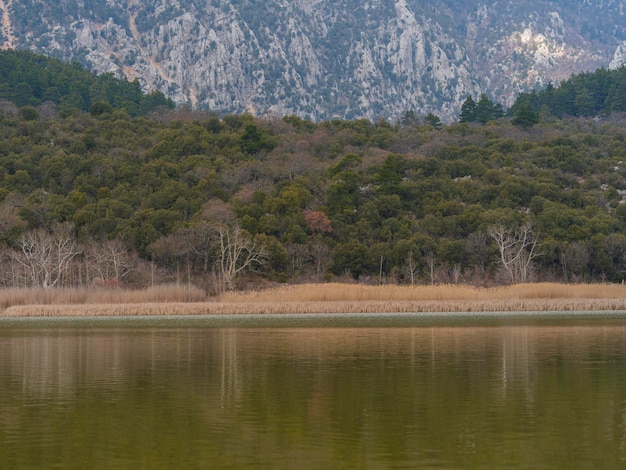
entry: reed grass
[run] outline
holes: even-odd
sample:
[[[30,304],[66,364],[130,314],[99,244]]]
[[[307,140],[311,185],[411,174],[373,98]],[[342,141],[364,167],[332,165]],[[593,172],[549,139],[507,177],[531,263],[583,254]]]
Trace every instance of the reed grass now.
[[[27,316],[91,316],[182,315],[319,313],[488,312],[538,311],[607,311],[626,310],[626,287],[619,285],[603,285],[526,284],[496,288],[477,288],[466,286],[368,286],[336,283],[287,286],[266,290],[224,294],[214,301],[207,301],[203,291],[185,286],[161,286],[140,291],[72,289],[54,290],[37,290],[29,289],[0,291],[0,316],[22,317]]]
[[[286,314],[309,314],[324,313],[328,314],[355,313],[417,313],[421,312],[442,313],[467,312],[513,312],[536,311],[626,311],[626,299],[519,299],[517,300],[475,301],[322,301],[296,302],[224,302],[101,304],[79,305],[26,305],[10,307],[2,312],[2,316],[10,317],[55,316],[120,316],[165,315]]]
[[[449,285],[403,286],[394,285],[372,286],[351,284],[329,283],[327,284],[307,284],[286,286],[268,290],[227,293],[221,296],[220,300],[226,302],[253,302],[324,301],[484,301],[530,299],[621,299],[626,298],[626,286],[611,284],[573,284],[539,283],[520,284],[506,287],[483,288],[469,286]]]
[[[137,290],[82,288],[62,288],[54,289],[32,288],[13,288],[0,290],[0,310],[6,309],[13,306],[26,305],[52,305],[57,304],[74,305],[97,304],[123,304],[146,303],[179,302],[197,302],[206,300],[206,295],[203,290],[193,286],[172,285],[168,284]]]

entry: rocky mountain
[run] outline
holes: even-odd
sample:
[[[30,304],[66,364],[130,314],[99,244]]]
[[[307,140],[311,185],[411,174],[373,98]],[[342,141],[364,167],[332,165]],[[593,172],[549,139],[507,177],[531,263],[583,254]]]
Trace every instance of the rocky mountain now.
[[[396,119],[410,109],[421,115],[432,111],[447,121],[456,118],[465,96],[484,93],[508,107],[519,92],[568,78],[571,74],[603,67],[619,67],[626,62],[626,8],[622,0],[484,0],[470,3],[463,0],[18,0],[0,0],[0,43],[6,48],[21,48],[84,64],[94,70],[138,80],[146,91],[157,89],[176,101],[221,112],[249,112],[257,116],[294,114],[314,120],[340,118]]]

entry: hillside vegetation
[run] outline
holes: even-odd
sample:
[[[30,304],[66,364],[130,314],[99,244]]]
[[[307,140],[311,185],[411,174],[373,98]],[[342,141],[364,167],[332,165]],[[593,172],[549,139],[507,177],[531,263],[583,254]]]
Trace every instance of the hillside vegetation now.
[[[145,286],[160,282],[193,283],[212,292],[266,283],[356,279],[363,282],[500,284],[532,281],[622,281],[626,267],[626,118],[617,113],[598,119],[556,117],[542,110],[539,124],[516,126],[506,117],[482,124],[464,123],[436,127],[417,118],[400,124],[367,120],[311,122],[295,117],[266,121],[247,115],[218,116],[205,112],[161,109],[141,116],[127,110],[122,102],[109,101],[73,109],[64,100],[27,104],[17,101],[3,83],[4,102],[0,105],[0,282],[4,287],[103,286]]]
[[[25,51],[4,50],[0,52],[0,99],[9,101],[18,106],[37,106],[47,103],[54,103],[61,111],[68,111],[72,109],[97,113],[124,108],[131,116],[144,115],[161,107],[174,108],[173,102],[159,92],[144,94],[141,90],[140,84],[136,81],[130,82],[114,78],[111,74],[96,75],[77,64],[70,64]]]
[[[615,70],[599,69],[592,73],[584,73],[576,75],[556,86],[550,85],[544,89],[537,92],[520,94],[511,109],[512,113],[525,103],[529,103],[537,111],[542,111],[556,117],[561,118],[565,116],[606,116],[618,112],[626,112],[626,66]]]

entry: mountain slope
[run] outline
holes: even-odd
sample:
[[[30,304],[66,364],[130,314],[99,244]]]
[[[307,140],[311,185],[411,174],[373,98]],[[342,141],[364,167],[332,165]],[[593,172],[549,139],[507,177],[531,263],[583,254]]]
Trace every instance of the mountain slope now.
[[[247,111],[257,115],[295,114],[313,119],[366,117],[396,119],[410,108],[421,114],[432,111],[449,120],[455,118],[466,95],[484,92],[505,105],[512,104],[518,92],[565,79],[575,72],[622,64],[624,50],[626,15],[621,1],[549,0],[521,2],[490,0],[469,5],[460,0],[245,0],[90,0],[74,1],[24,0],[17,2],[2,0],[2,39],[5,47],[26,48],[52,56],[82,62],[94,70],[138,79],[146,90],[158,89],[177,101],[225,112]]]

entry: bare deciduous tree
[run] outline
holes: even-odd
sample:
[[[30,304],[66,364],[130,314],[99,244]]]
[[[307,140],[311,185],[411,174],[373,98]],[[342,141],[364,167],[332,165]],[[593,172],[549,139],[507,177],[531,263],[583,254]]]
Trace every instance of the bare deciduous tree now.
[[[0,286],[5,287],[12,287],[16,285],[15,274],[15,270],[13,266],[13,262],[11,254],[8,248],[3,245],[0,245]]]
[[[310,250],[308,246],[304,244],[297,244],[289,244],[286,246],[287,254],[289,255],[291,262],[291,270],[294,276],[303,272],[304,268],[307,263],[311,258]]]
[[[50,288],[61,285],[72,261],[80,252],[79,248],[73,233],[73,227],[69,223],[55,227],[52,232],[40,229],[27,232],[20,237],[17,243],[17,248],[12,254],[14,259],[24,270],[27,284],[36,287]]]
[[[567,245],[559,251],[559,257],[564,277],[566,281],[570,280],[574,275],[583,275],[589,262],[589,248],[580,242],[574,242]]]
[[[612,233],[605,237],[602,244],[604,252],[608,260],[611,271],[622,268],[624,258],[624,254],[626,251],[626,237],[619,233]]]
[[[411,285],[415,285],[416,279],[418,272],[417,263],[415,262],[414,255],[412,251],[410,251],[406,259],[405,268],[405,272],[411,281]]]
[[[98,241],[94,241],[88,244],[85,251],[86,260],[93,274],[91,279],[98,278],[104,281],[109,280],[113,280],[119,283],[129,274],[134,267],[135,263],[133,258],[120,240],[115,239],[102,242]]]
[[[511,282],[514,283],[527,282],[530,278],[532,264],[532,260],[538,256],[535,250],[537,243],[537,237],[531,223],[526,223],[516,229],[499,224],[492,226],[488,229],[489,236],[494,240],[499,250],[500,256],[500,261]]]
[[[266,260],[268,256],[265,248],[253,240],[239,227],[222,224],[216,227],[217,244],[219,248],[217,263],[218,272],[224,288],[228,289],[232,288],[236,277],[239,273],[256,265],[260,265]]]
[[[190,266],[190,258],[192,253],[188,238],[184,232],[175,232],[175,233],[162,237],[150,244],[148,248],[153,260],[168,271],[175,276],[175,280],[178,285],[181,282],[184,268]],[[190,283],[189,269],[186,281]]]
[[[327,244],[320,240],[315,240],[311,247],[311,252],[312,260],[314,264],[315,268],[315,280],[319,281],[322,279],[323,275],[331,261],[330,250]]]
[[[429,276],[431,285],[435,285],[435,281],[437,262],[436,254],[432,251],[428,251],[424,258],[428,268]]]
[[[210,261],[214,251],[215,240],[214,237],[214,232],[210,224],[204,221],[189,229],[188,243],[194,255],[201,267],[201,271],[205,274],[209,272]]]

